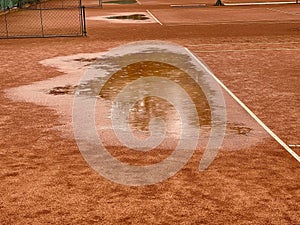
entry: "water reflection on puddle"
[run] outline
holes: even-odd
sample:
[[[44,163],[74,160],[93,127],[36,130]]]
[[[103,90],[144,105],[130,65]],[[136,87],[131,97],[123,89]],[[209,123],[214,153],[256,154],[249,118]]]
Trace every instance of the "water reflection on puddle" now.
[[[111,75],[107,81],[105,76],[95,78],[86,82],[83,86],[79,87],[79,91],[85,92],[84,96],[93,98],[97,97],[95,118],[99,134],[104,144],[113,156],[123,161],[136,165],[142,165],[155,163],[167,158],[175,148],[181,137],[182,127],[182,122],[181,117],[185,117],[185,121],[188,121],[188,126],[191,130],[186,138],[194,138],[199,139],[194,129],[200,130],[199,124],[206,129],[210,133],[211,113],[209,105],[205,95],[197,83],[185,72],[176,67],[169,64],[155,61],[140,61],[123,67]],[[112,144],[113,140],[118,142],[114,132],[117,130],[125,130],[122,124],[118,124],[112,129],[111,115],[114,102],[120,93],[128,86],[130,86],[130,91],[120,99],[118,97],[118,108],[129,114],[127,121],[133,135],[142,140],[156,135],[149,131],[149,124],[153,118],[159,117],[164,122],[166,133],[165,138],[160,146],[163,146],[163,150],[159,147],[155,150],[151,150],[147,152],[136,151],[129,148],[116,148]],[[129,85],[140,78],[157,77],[172,81],[181,87],[186,93],[194,104],[196,112],[188,109],[190,106],[186,95],[182,95],[176,88],[171,85],[166,91],[166,85],[163,81],[157,85],[157,89],[168,92],[176,100],[175,104],[178,104],[188,112],[180,117],[179,113],[173,105],[165,99],[155,96],[147,96],[133,103],[127,100],[133,99],[138,95],[145,95],[152,88],[150,83],[146,80],[138,86],[131,86]],[[103,84],[100,93],[94,91],[99,91],[99,83]],[[161,128],[154,125],[154,131]],[[129,154],[130,158],[126,158]]]
[[[194,103],[198,114],[198,118],[189,117],[190,124],[193,124],[198,127],[198,120],[201,126],[210,125],[211,119],[211,113],[209,105],[203,92],[191,77],[183,71],[171,65],[165,63],[152,61],[141,61],[124,67],[112,75],[109,79],[103,86],[99,94],[100,99],[105,100],[107,104],[112,104],[117,95],[130,83],[140,78],[152,76],[166,78],[180,85],[187,93]],[[165,122],[166,126],[172,130],[172,133],[180,131],[180,119],[176,110],[172,105],[165,100],[154,96],[149,96],[135,103],[131,108],[128,120],[132,129],[137,131],[148,132],[149,121],[155,117],[161,117]],[[131,93],[126,96],[129,100],[139,93],[143,94],[143,93],[147,92],[148,84],[145,80],[143,88],[137,87],[136,88],[132,87]],[[179,104],[185,107],[186,101],[185,97],[176,92],[176,88],[171,88],[167,91],[175,96]],[[95,80],[90,80],[85,86],[80,88],[82,90],[99,90],[98,87],[99,79]],[[123,102],[119,102],[119,107],[128,108],[128,105],[121,105],[124,104],[128,104],[128,100]],[[156,87],[163,90],[166,86],[162,81],[161,86]],[[108,116],[111,112],[107,112]]]

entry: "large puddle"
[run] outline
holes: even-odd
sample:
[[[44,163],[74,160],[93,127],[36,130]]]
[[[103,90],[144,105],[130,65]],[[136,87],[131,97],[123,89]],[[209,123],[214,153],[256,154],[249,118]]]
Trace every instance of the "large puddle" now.
[[[198,118],[190,118],[191,123],[197,124],[199,120],[201,126],[210,125],[211,117],[211,112],[206,97],[203,92],[190,76],[183,71],[171,65],[165,63],[152,61],[143,61],[134,63],[124,67],[120,70],[112,75],[102,88],[99,94],[99,97],[104,100],[110,101],[110,105],[122,89],[132,82],[141,78],[154,76],[157,77],[164,77],[174,82],[183,87],[183,89],[188,90],[191,98],[195,103],[198,115]],[[147,130],[146,126],[152,117],[161,117],[167,121],[174,125],[178,120],[177,113],[173,106],[164,100],[157,97],[147,97],[137,102],[131,110],[131,127],[140,129],[144,131]],[[141,87],[139,86],[131,88],[131,92],[123,97],[130,99],[139,93],[143,93],[149,88],[150,85],[146,80]],[[98,90],[99,80],[95,79],[96,80],[91,80],[83,86],[79,87],[79,90],[91,90],[91,95],[96,94],[93,92]],[[171,95],[176,96],[177,101],[184,107],[186,103],[185,96],[183,96],[178,93],[176,88],[167,90]],[[157,85],[157,89],[163,90],[166,85],[162,82]]]
[[[191,127],[196,126],[199,121],[201,133],[198,147],[203,149],[208,144],[206,140],[210,134],[211,110],[205,97],[202,91],[196,83],[183,71],[169,64],[149,60],[136,63],[132,63],[113,73],[107,82],[97,94],[96,113],[95,119],[99,136],[103,137],[103,142],[115,157],[133,164],[138,165],[151,164],[162,160],[167,157],[177,143],[178,137],[180,134],[180,118],[176,108],[166,100],[155,96],[150,96],[143,98],[131,105],[128,119],[129,125],[134,135],[142,139],[150,136],[149,123],[153,117],[159,117],[164,121],[167,133],[170,137],[164,148],[164,152],[149,151],[146,158],[145,153],[140,151],[134,151],[124,147],[117,139],[112,128],[111,119],[111,106],[113,101],[117,95],[123,88],[134,80],[147,77],[156,76],[163,78],[168,78],[188,91],[189,96],[195,104],[198,117],[192,117],[188,114],[185,116],[189,119]],[[60,115],[62,125],[54,128],[60,130],[62,135],[68,138],[73,138],[72,129],[72,115],[73,99],[78,88],[78,83],[84,73],[91,63],[96,63],[102,53],[95,53],[91,54],[83,54],[61,57],[45,60],[41,64],[53,67],[60,71],[65,73],[65,75],[43,81],[6,90],[7,95],[11,98],[20,101],[32,102],[39,105],[43,105],[55,109]],[[230,150],[239,150],[256,144],[263,140],[267,135],[230,97],[225,95],[227,111],[227,126],[223,149]],[[183,108],[186,108],[187,103],[182,95],[175,89],[170,88],[168,91],[177,98]],[[98,80],[91,80],[84,86],[88,91],[97,90]],[[132,89],[131,95],[127,95],[127,98],[131,98],[134,93],[142,92],[148,88],[149,83],[145,82],[142,88]],[[159,84],[157,88],[163,89],[163,84]],[[125,108],[129,108],[125,104],[123,103]]]

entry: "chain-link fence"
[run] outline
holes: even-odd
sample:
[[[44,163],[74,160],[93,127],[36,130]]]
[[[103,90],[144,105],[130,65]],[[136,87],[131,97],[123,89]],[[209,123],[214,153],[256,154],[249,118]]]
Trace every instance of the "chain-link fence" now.
[[[49,9],[49,8],[53,9],[58,8],[70,8],[77,7],[83,5],[86,7],[102,7],[102,0],[0,0],[0,11],[4,11],[15,8],[30,9],[34,9],[38,8]]]
[[[0,14],[0,38],[38,37],[70,36],[86,36],[85,15],[85,8],[82,4],[81,0],[51,0],[47,1],[43,0],[18,0],[16,5],[9,7],[6,1],[15,1],[13,0],[0,0],[1,6],[5,5],[6,6]],[[10,3],[11,6],[14,3]]]

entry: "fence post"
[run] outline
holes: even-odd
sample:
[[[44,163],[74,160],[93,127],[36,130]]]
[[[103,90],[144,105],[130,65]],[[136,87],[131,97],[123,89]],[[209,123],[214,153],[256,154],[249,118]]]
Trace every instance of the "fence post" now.
[[[215,4],[215,6],[224,6],[224,4],[221,0],[217,0]]]
[[[8,13],[4,12],[5,21],[6,33],[6,37],[9,38],[8,27],[7,18],[6,14]]]
[[[41,6],[40,9],[40,19],[41,25],[42,37],[44,37],[44,32],[43,21],[42,8]]]
[[[82,15],[83,29],[83,36],[87,36],[86,25],[86,19],[85,10],[85,6],[80,7],[82,8]]]
[[[23,1],[22,0],[18,0],[18,6],[21,10],[23,6]]]

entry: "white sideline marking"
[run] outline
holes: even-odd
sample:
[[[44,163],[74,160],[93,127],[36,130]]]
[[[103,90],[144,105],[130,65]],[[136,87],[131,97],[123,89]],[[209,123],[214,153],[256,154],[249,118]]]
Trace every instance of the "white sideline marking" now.
[[[280,44],[280,45],[283,44],[300,44],[300,42],[295,42],[291,41],[293,42],[261,42],[251,43],[253,45],[258,45],[262,44],[265,45]],[[210,45],[208,46],[213,45],[211,46],[220,45],[224,45],[224,43],[217,43],[211,44],[208,43],[204,44],[193,44],[187,45],[193,47],[201,46]],[[237,42],[233,44],[244,45],[248,45],[249,43],[241,42]]]
[[[163,25],[152,13],[148,10],[145,11],[155,20],[155,21],[161,25]]]
[[[172,22],[174,23],[167,24],[167,26],[213,26],[217,24],[221,25],[223,24],[225,25],[230,24],[234,24],[239,25],[239,24],[243,25],[248,24],[289,24],[293,23],[297,24],[300,22],[297,20],[293,20],[275,21],[266,21],[260,20],[262,21],[227,21],[223,22],[219,21],[212,22],[208,22],[190,23],[178,23]]]
[[[241,6],[256,5],[272,5],[287,4],[296,4],[296,1],[292,2],[266,2],[250,3],[251,2],[247,3],[224,3],[225,6]]]
[[[135,1],[140,5],[142,5],[140,1],[138,0]]]
[[[191,8],[206,7],[206,4],[188,4],[184,5],[172,4],[174,5],[170,5],[170,7],[176,7]]]
[[[199,50],[193,51],[197,53],[200,52],[241,52],[258,51],[299,51],[300,49],[300,48],[273,48],[275,49],[269,48],[271,49],[236,49],[214,50]]]
[[[296,148],[300,147],[300,144],[289,144],[289,147],[298,147]]]
[[[241,107],[261,126],[266,130],[268,134],[274,138],[283,148],[287,151],[299,162],[300,162],[300,157],[285,143],[269,128],[246,106],[238,97],[234,94],[211,72],[210,71],[207,66],[202,63],[188,48],[185,48],[188,53],[206,70],[206,72],[210,74],[219,84]]]

